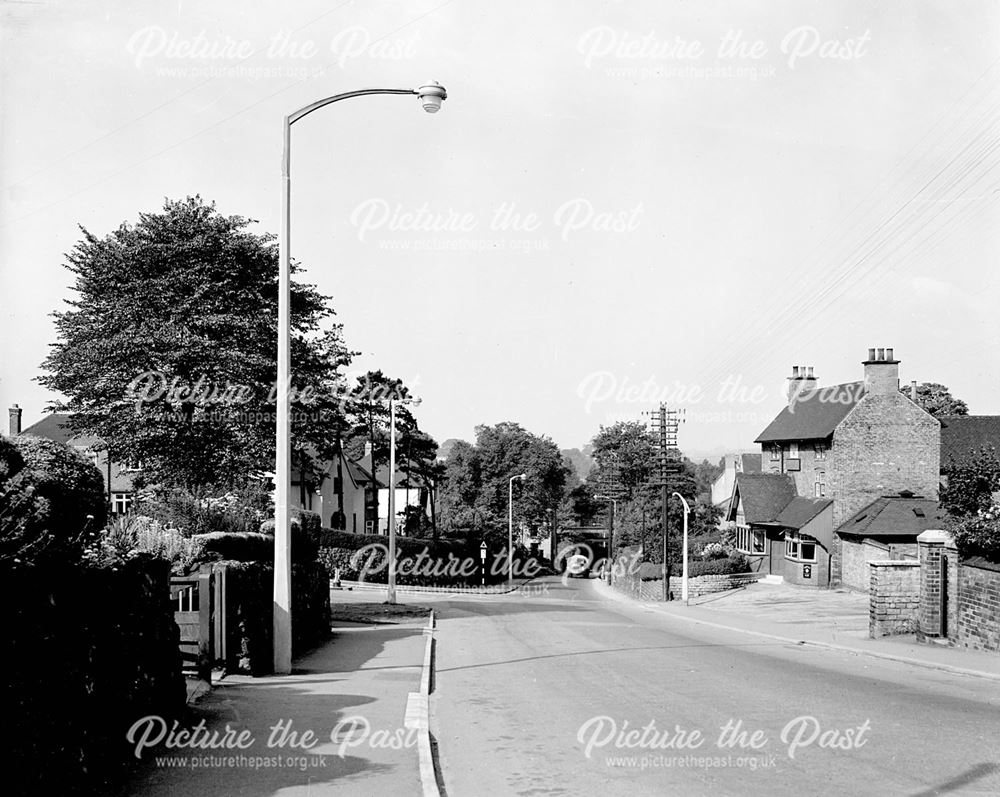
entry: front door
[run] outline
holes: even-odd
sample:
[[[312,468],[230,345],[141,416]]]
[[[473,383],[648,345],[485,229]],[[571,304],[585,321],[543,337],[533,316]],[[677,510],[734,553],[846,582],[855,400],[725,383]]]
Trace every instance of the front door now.
[[[769,574],[783,577],[784,560],[784,541],[782,532],[767,531],[769,547]]]

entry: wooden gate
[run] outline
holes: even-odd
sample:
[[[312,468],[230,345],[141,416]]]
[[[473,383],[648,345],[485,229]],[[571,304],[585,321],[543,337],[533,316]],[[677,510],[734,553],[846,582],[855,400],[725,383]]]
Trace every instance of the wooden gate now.
[[[180,631],[180,648],[185,669],[193,670],[200,679],[210,682],[213,665],[220,659],[225,660],[226,651],[225,570],[206,565],[197,574],[171,577],[171,598],[175,604],[175,619]]]

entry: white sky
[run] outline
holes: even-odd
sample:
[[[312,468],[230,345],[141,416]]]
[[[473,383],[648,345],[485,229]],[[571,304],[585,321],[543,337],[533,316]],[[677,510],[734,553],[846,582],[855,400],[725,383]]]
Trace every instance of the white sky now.
[[[440,115],[428,116],[411,97],[361,98],[327,108],[295,126],[293,152],[293,252],[322,291],[332,295],[359,369],[378,367],[416,385],[421,423],[436,438],[471,437],[475,424],[514,420],[567,446],[582,446],[603,422],[639,418],[661,397],[688,410],[680,447],[695,452],[746,447],[782,405],[783,384],[792,364],[814,365],[822,384],[858,379],[868,347],[894,346],[904,380],[943,381],[978,414],[1000,414],[997,239],[1000,6],[992,2],[631,2],[499,3],[480,0],[342,3],[122,2],[4,2],[0,156],[0,404],[21,403],[27,424],[37,420],[50,396],[32,381],[55,333],[49,315],[70,295],[62,258],[79,237],[78,223],[101,235],[172,198],[199,193],[227,213],[259,218],[262,230],[278,230],[281,117],[322,96],[361,87],[408,87],[439,79],[451,94]],[[763,392],[758,402],[716,401],[727,374]],[[722,58],[718,46],[738,32],[748,51]],[[406,222],[422,210],[435,229]],[[627,389],[647,383],[647,401]],[[282,37],[298,49],[278,50]]]

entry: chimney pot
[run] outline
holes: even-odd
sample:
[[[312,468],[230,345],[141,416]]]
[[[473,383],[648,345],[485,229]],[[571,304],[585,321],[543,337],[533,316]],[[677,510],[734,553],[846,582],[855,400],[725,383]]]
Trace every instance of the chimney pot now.
[[[912,401],[916,402],[917,398],[917,384],[916,380],[912,380],[910,387],[910,397]]]
[[[814,378],[814,367],[809,365],[808,369],[807,378],[812,379]]]
[[[893,348],[887,348],[886,351],[886,359],[888,360],[892,360],[894,359],[893,352]]]
[[[799,366],[793,366],[792,371],[792,378],[794,379],[799,377]]]
[[[875,356],[876,350],[873,348],[869,348],[868,351],[868,359],[869,361],[873,361],[875,360]]]
[[[884,348],[878,348],[877,351],[877,357],[876,359],[880,361],[884,361],[885,359],[885,352]]]

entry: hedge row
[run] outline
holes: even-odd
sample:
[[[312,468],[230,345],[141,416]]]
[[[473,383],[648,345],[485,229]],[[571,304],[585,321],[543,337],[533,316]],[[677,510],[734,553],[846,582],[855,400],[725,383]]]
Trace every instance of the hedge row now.
[[[262,562],[224,562],[213,567],[225,567],[227,583],[227,627],[228,631],[226,669],[258,676],[272,673],[273,595],[273,566]],[[318,562],[293,564],[292,573],[293,656],[299,656],[329,637],[331,620],[329,579],[326,571]]]
[[[397,537],[397,583],[401,585],[422,586],[446,586],[477,585],[482,582],[480,551],[477,543],[464,540],[431,540],[407,537]],[[388,540],[385,535],[359,535],[327,528],[323,528],[316,540],[319,547],[318,558],[332,579],[338,574],[344,580],[362,580],[374,583],[387,583],[386,555]],[[494,574],[487,560],[486,583],[497,583],[506,579],[506,569]],[[356,555],[358,551],[369,546],[376,546],[370,554]],[[369,572],[362,574],[370,555],[374,557],[369,564]]]
[[[6,752],[12,764],[4,774],[5,791],[28,794],[81,794],[101,792],[132,754],[125,735],[132,724],[145,715],[157,715],[169,720],[179,717],[185,706],[186,694],[179,649],[179,636],[169,596],[169,562],[139,557],[112,569],[61,565],[5,567],[0,570],[5,621],[0,652],[6,673],[2,715],[10,728]]]

